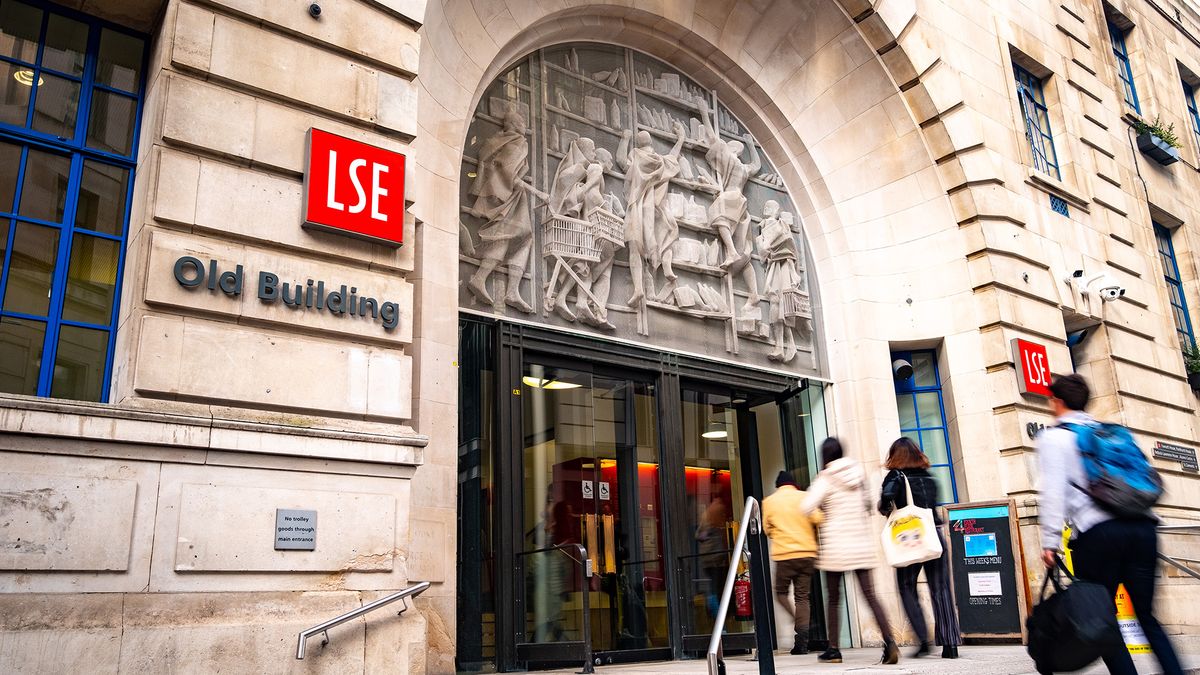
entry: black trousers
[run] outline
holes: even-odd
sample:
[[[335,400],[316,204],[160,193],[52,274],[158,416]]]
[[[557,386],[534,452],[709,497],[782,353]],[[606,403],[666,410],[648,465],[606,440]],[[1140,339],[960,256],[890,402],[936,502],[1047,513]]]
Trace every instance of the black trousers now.
[[[950,583],[949,568],[949,552],[939,530],[937,534],[942,544],[942,557],[933,560],[896,569],[897,583],[905,613],[918,638],[922,644],[930,642],[927,623],[918,598],[917,582],[920,572],[924,569],[929,588],[934,611],[936,643],[943,646],[957,646],[962,644],[962,638]]]
[[[1114,599],[1118,586],[1123,583],[1131,601],[1138,621],[1165,675],[1182,675],[1181,665],[1169,639],[1153,612],[1158,545],[1156,523],[1146,519],[1118,519],[1102,523],[1080,534],[1071,546],[1074,573],[1077,577],[1105,585]],[[1125,643],[1114,644],[1104,656],[1104,661],[1112,675],[1136,675],[1137,671]]]
[[[839,571],[825,571],[825,577],[828,594],[827,623],[830,649],[838,649],[840,633],[840,613],[842,582],[844,575],[850,573]],[[868,569],[860,569],[852,571],[858,581],[860,590],[872,613],[886,642],[894,641],[895,637],[883,607],[875,593],[873,584],[872,571]]]

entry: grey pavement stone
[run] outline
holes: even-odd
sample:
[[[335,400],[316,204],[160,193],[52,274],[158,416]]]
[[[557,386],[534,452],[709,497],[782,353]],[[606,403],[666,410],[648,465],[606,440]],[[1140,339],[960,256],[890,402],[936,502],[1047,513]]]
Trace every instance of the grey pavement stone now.
[[[946,660],[939,658],[940,648],[935,648],[934,656],[918,660],[903,657],[912,647],[902,648],[900,664],[889,666],[875,665],[880,656],[880,648],[843,649],[844,662],[840,664],[818,664],[816,653],[803,656],[793,656],[784,651],[775,653],[775,670],[778,675],[829,675],[835,673],[861,673],[865,675],[936,675],[954,673],[969,673],[973,675],[1036,675],[1033,663],[1022,645],[961,646],[959,660]],[[702,659],[596,667],[597,675],[705,674],[706,666]],[[726,659],[727,675],[757,675],[759,665],[748,656],[731,656]],[[1188,653],[1181,654],[1188,675],[1200,674],[1200,653],[1196,653],[1191,642],[1180,644],[1176,644]],[[1151,675],[1162,672],[1152,655],[1135,655],[1135,663],[1141,675]],[[1083,675],[1103,675],[1108,672],[1100,661],[1091,667],[1079,672]],[[548,671],[557,674],[577,673],[579,668]]]

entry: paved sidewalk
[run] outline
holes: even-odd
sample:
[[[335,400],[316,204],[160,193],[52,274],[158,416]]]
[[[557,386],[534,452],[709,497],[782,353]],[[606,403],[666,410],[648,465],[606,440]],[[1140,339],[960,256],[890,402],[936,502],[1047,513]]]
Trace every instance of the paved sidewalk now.
[[[840,664],[817,664],[816,653],[804,656],[792,656],[785,651],[775,653],[775,670],[778,675],[830,675],[834,673],[854,672],[864,675],[898,675],[968,673],[972,675],[1036,675],[1033,663],[1022,645],[968,646],[960,648],[960,659],[944,660],[936,656],[940,649],[934,651],[935,656],[922,659],[902,658],[912,647],[902,648],[900,663],[894,666],[875,665],[880,656],[880,648],[843,650],[844,662]],[[705,662],[693,660],[606,666],[596,667],[597,675],[703,674],[707,672]],[[758,663],[751,661],[749,656],[733,656],[726,659],[727,675],[758,675]],[[1162,672],[1151,655],[1137,655],[1134,660],[1141,675],[1149,675]],[[1183,654],[1185,673],[1200,674],[1200,654]],[[1108,672],[1100,661],[1092,667],[1078,672],[1086,675],[1104,675]],[[580,671],[578,667],[547,672],[563,675]]]

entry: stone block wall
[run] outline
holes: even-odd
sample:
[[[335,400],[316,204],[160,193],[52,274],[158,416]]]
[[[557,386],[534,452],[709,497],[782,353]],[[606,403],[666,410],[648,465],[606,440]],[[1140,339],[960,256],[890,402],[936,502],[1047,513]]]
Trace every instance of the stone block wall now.
[[[320,18],[310,17],[309,2],[268,0],[170,1],[145,4],[133,26],[148,33],[151,44],[110,404],[94,404],[0,395],[0,616],[0,672],[149,672],[170,665],[185,672],[452,672],[456,389],[456,323],[437,313],[426,323],[418,305],[431,291],[418,270],[428,268],[422,223],[406,213],[403,248],[395,248],[301,228],[307,131],[313,127],[405,154],[408,160],[407,206],[420,204],[416,80],[424,2],[410,0],[324,2]],[[288,282],[322,280],[334,290],[343,283],[399,307],[397,325],[260,302],[255,292],[260,270]],[[295,660],[297,632],[421,580],[435,583],[401,618],[394,606],[331,630],[328,648],[311,639],[305,661]],[[220,271],[245,270],[241,296],[181,286],[172,267],[184,255],[216,261]],[[317,543],[315,551],[276,551],[274,537],[276,508],[317,510]],[[120,22],[120,7],[94,10]]]

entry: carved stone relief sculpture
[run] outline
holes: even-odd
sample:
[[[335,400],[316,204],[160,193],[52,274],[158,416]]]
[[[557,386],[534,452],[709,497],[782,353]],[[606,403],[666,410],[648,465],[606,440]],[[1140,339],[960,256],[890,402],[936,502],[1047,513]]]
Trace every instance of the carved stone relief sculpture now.
[[[527,182],[529,146],[526,137],[526,122],[517,111],[509,110],[503,115],[503,129],[484,142],[480,150],[477,176],[469,191],[475,202],[467,212],[487,221],[477,232],[481,243],[472,247],[482,261],[477,270],[467,283],[467,289],[489,306],[494,303],[486,282],[501,263],[506,264],[508,268],[505,304],[523,313],[533,313],[533,308],[521,295],[521,283],[530,259],[533,235],[528,193],[532,192],[545,199],[549,198]]]
[[[705,157],[715,173],[714,177],[720,190],[708,210],[709,226],[717,231],[724,246],[725,257],[719,266],[730,274],[740,274],[749,289],[749,295],[742,309],[744,313],[754,313],[760,300],[756,273],[749,263],[752,246],[749,233],[750,219],[747,200],[744,194],[746,183],[762,166],[752,136],[746,134],[746,144],[736,140],[725,141],[710,117],[707,104],[701,103],[700,108],[704,140],[709,147]],[[751,161],[744,164],[740,158],[744,147],[749,149]]]
[[[773,349],[768,355],[768,359],[787,363],[794,359],[797,353],[796,330],[811,332],[811,304],[807,302],[807,294],[804,279],[799,267],[800,251],[791,230],[791,213],[780,213],[780,205],[773,199],[764,204],[761,232],[756,241],[758,251],[766,266],[766,296],[770,302],[769,319]]]
[[[613,156],[604,149],[597,149],[592,139],[581,137],[572,143],[557,169],[552,183],[544,234],[546,242],[543,253],[551,271],[544,295],[544,307],[568,321],[579,321],[607,330],[616,330],[607,320],[607,307],[611,286],[611,272],[617,250],[625,245],[622,219],[613,212],[622,210],[616,196],[605,192],[605,172],[613,169]],[[569,296],[575,291],[575,311],[569,307]]]
[[[680,172],[679,155],[687,130],[679,123],[675,123],[676,142],[666,155],[659,154],[654,148],[649,132],[642,130],[637,133],[635,147],[629,148],[630,135],[627,131],[618,150],[617,160],[626,176],[626,191],[628,202],[624,221],[626,242],[629,248],[633,293],[625,303],[631,307],[643,306],[648,293],[657,300],[667,296],[674,290],[677,279],[672,267],[672,248],[678,237],[678,226],[674,217],[662,205],[670,180]],[[667,283],[661,294],[655,292],[654,278],[661,267]]]
[[[653,345],[815,373],[813,305],[801,240],[786,188],[754,138],[714,94],[662,63],[624,48],[578,43],[539,50],[491,84],[469,130],[464,169],[460,255],[463,307],[609,334]],[[534,246],[540,252],[540,265],[531,265]]]

